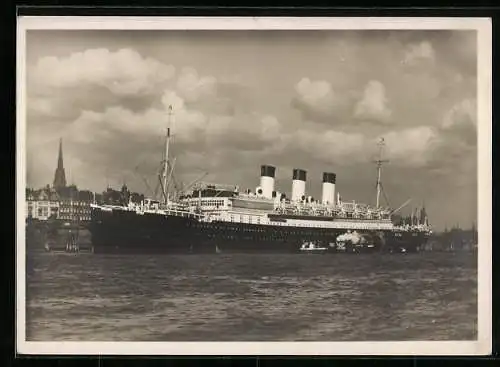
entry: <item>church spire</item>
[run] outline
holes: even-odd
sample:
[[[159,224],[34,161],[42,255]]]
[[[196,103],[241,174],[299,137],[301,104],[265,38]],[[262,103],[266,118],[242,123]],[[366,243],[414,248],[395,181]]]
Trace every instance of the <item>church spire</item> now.
[[[59,145],[58,164],[55,172],[53,185],[56,190],[59,189],[66,187],[66,180],[64,167],[63,162],[62,137],[61,139],[60,137]]]
[[[58,163],[58,164],[57,168],[61,169],[65,168],[63,166],[63,159],[62,142],[62,138],[60,138],[59,145]]]

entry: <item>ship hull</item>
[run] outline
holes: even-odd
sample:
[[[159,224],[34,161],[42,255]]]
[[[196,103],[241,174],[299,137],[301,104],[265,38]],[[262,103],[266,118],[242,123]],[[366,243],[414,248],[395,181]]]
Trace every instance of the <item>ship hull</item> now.
[[[154,214],[140,214],[125,210],[103,210],[99,208],[93,208],[91,221],[89,227],[95,253],[290,253],[301,253],[300,248],[304,242],[311,241],[318,245],[328,248],[328,253],[404,252],[414,252],[427,241],[423,236],[413,236],[405,234],[395,238],[393,231],[359,231],[368,241],[362,245],[349,243],[337,244],[335,238],[346,231],[341,229],[294,227],[226,222],[221,221],[203,222],[191,217],[184,216],[170,216]]]

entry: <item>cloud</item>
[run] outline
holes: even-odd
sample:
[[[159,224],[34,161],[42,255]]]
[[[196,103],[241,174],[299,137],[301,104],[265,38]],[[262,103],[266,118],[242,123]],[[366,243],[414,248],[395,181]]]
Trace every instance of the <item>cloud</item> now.
[[[36,115],[44,115],[48,116],[54,113],[54,107],[51,100],[48,98],[44,98],[38,97],[40,98],[34,98],[30,99],[28,103],[28,107],[31,111],[33,113]]]
[[[169,117],[167,108],[162,110],[153,108],[143,112],[133,112],[121,106],[107,108],[104,112],[84,111],[70,126],[68,135],[75,136],[75,140],[90,142],[105,149],[109,148],[109,139],[113,140],[112,144],[118,144],[122,141],[130,139],[146,142],[152,139],[164,137],[166,129],[169,124]],[[199,140],[198,136],[206,129],[207,119],[205,115],[198,111],[189,110],[183,107],[175,109],[170,121],[170,126],[175,139],[181,143],[190,143]],[[171,96],[170,92],[165,95]],[[177,107],[183,105],[179,103]]]
[[[206,157],[216,154],[234,154],[234,151],[261,151],[272,146],[279,141],[282,129],[280,121],[273,115],[231,116],[208,116],[200,111],[187,108],[182,99],[174,91],[166,91],[162,98],[165,108],[161,109],[152,108],[142,112],[134,112],[120,106],[109,107],[104,112],[85,111],[63,130],[57,132],[53,130],[44,132],[53,135],[61,134],[64,138],[66,149],[79,158],[84,156],[89,164],[103,165],[105,161],[120,161],[122,166],[110,168],[114,170],[130,171],[140,160],[158,161],[161,151],[166,127],[169,121],[168,106],[173,105],[173,112],[170,121],[173,143],[173,154],[182,156],[186,152],[198,151]],[[92,151],[87,150],[92,145]]]
[[[435,52],[433,47],[431,43],[427,41],[422,41],[422,42],[408,45],[404,53],[403,63],[412,66],[416,65],[420,62],[426,61],[433,62],[435,58]]]
[[[305,130],[301,130],[293,135],[290,147],[293,147],[294,140],[302,151],[309,153],[315,158],[328,162],[334,162],[341,165],[342,163],[351,164],[358,161],[364,151],[363,147],[366,140],[364,135],[357,133],[347,133],[339,131],[331,130],[321,133],[313,132]]]
[[[182,69],[180,74],[177,79],[177,90],[180,96],[181,96],[188,102],[195,102],[204,97],[216,95],[217,89],[217,80],[212,76],[199,76],[197,71],[193,68],[187,67]]]
[[[420,126],[398,131],[389,131],[378,138],[383,137],[385,141],[386,145],[385,151],[388,158],[397,165],[416,167],[421,167],[426,165],[434,156],[436,149],[441,142],[441,138],[435,128],[427,126]]]
[[[353,118],[358,121],[369,122],[388,123],[392,115],[392,112],[388,105],[388,100],[384,84],[377,80],[371,80],[365,85],[363,90],[353,88],[335,92],[330,82],[323,80],[312,81],[308,78],[303,78],[295,85],[295,96],[292,100],[292,106],[301,111],[304,118],[319,122],[323,122],[333,125],[345,125],[354,123]]]
[[[308,78],[302,78],[295,86],[295,92],[296,94],[292,101],[292,106],[300,110],[305,116],[315,120],[327,120],[333,124],[342,122],[333,118],[337,111],[342,108],[345,102],[346,96],[341,97],[335,93],[330,83],[324,80],[312,80]]]
[[[63,121],[67,123],[77,118],[83,110],[94,111],[103,111],[110,106],[124,106],[135,111],[145,110],[152,106],[168,85],[172,82],[175,75],[175,68],[152,58],[143,57],[133,49],[122,49],[113,52],[105,48],[99,48],[72,53],[64,57],[45,56],[38,59],[28,70],[27,76],[28,90],[27,108],[28,118],[39,123],[54,123],[54,120]]]
[[[312,81],[308,78],[302,78],[298,83],[295,88],[302,102],[309,106],[317,108],[323,108],[333,104],[334,100],[334,94],[332,89],[330,83],[323,81]]]
[[[389,108],[384,85],[380,82],[376,80],[371,80],[366,86],[364,90],[362,99],[357,104],[355,108],[354,115],[357,119],[371,121],[384,122],[388,122],[393,112]]]
[[[444,129],[450,129],[468,127],[477,127],[477,103],[475,99],[464,99],[451,107],[451,109],[447,111],[443,119],[441,126]]]
[[[259,151],[272,146],[281,132],[280,122],[275,116],[248,111],[237,111],[237,104],[245,101],[248,95],[237,79],[228,77],[220,83],[215,77],[199,75],[196,69],[188,67],[182,69],[176,78],[174,67],[144,56],[128,48],[113,52],[106,49],[91,49],[64,57],[42,57],[29,69],[28,124],[28,145],[30,150],[37,150],[38,154],[28,154],[29,180],[51,180],[52,168],[45,165],[51,163],[52,147],[59,137],[63,137],[68,166],[76,167],[77,161],[82,172],[89,172],[79,180],[82,185],[90,185],[95,176],[103,176],[102,167],[106,167],[108,176],[133,175],[134,166],[145,161],[145,170],[154,173],[162,151],[166,127],[170,120],[173,141],[172,154],[182,155],[186,152],[198,151],[205,157],[220,154],[234,155],[234,151]],[[183,165],[200,164],[199,160],[190,162],[191,153]],[[173,114],[169,120],[169,105],[173,106]]]
[[[470,146],[475,148],[477,144],[477,103],[475,99],[464,99],[455,104],[447,111],[445,113],[440,126],[443,134],[451,141],[458,142],[462,142]]]
[[[338,165],[350,165],[371,162],[378,152],[377,144],[382,136],[386,143],[384,155],[397,166],[421,167],[426,165],[432,158],[436,148],[440,145],[441,139],[436,129],[426,126],[420,126],[401,130],[391,130],[377,136],[360,133],[352,133],[336,130],[316,131],[301,129],[286,136],[285,140],[287,144],[283,151],[288,152],[298,151],[320,161]]]
[[[276,116],[267,115],[260,119],[260,133],[262,138],[267,141],[272,141],[279,137],[282,131],[282,127]]]
[[[122,95],[149,94],[155,92],[155,86],[171,79],[175,74],[175,68],[171,65],[164,64],[155,59],[142,57],[139,53],[131,49],[121,49],[115,52],[103,48],[98,49],[89,49],[83,52],[77,52],[65,57],[60,58],[51,56],[40,58],[30,73],[29,78],[35,90],[39,87],[58,88],[70,88],[79,87],[87,84],[106,88],[116,95]]]
[[[237,78],[223,77],[219,79],[209,75],[200,75],[197,70],[191,67],[183,67],[176,80],[175,89],[176,93],[183,99],[186,106],[203,111],[208,114],[221,115],[233,115],[238,112],[246,101],[245,85]]]

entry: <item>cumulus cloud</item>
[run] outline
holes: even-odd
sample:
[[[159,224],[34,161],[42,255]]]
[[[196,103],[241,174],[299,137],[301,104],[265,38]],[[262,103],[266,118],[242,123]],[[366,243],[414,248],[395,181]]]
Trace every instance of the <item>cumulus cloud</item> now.
[[[219,83],[215,77],[199,75],[196,69],[185,67],[175,78],[175,68],[151,58],[143,57],[135,51],[128,49],[112,52],[106,49],[92,49],[63,57],[43,57],[34,64],[29,72],[28,121],[28,142],[30,149],[37,149],[38,155],[28,154],[29,179],[44,177],[49,180],[53,170],[37,161],[41,159],[51,164],[52,147],[60,136],[64,138],[68,167],[78,161],[86,162],[79,166],[82,171],[89,172],[88,179],[82,178],[80,182],[84,185],[97,175],[103,176],[102,166],[106,166],[107,175],[113,176],[113,172],[130,173],[138,162],[155,162],[159,160],[167,123],[171,125],[175,155],[198,150],[204,157],[209,152],[235,150],[261,150],[272,143],[281,130],[280,122],[275,116],[263,114],[238,114],[231,110],[232,100],[228,100],[228,93],[235,96],[234,101],[245,95],[231,79]],[[147,163],[148,171],[155,171],[154,164]],[[173,107],[173,114],[169,119],[169,106]]]
[[[245,102],[245,86],[236,78],[216,78],[210,75],[200,75],[196,69],[191,67],[183,67],[176,78],[175,91],[182,98],[188,107],[200,110],[210,114],[219,115],[234,115]]]
[[[392,112],[388,105],[389,104],[384,84],[377,80],[371,80],[365,85],[363,90],[352,89],[335,92],[330,82],[324,80],[314,81],[308,78],[303,78],[295,85],[295,96],[292,101],[292,106],[300,110],[305,118],[317,122],[325,122],[331,125],[345,125],[353,122],[353,118],[359,121],[370,122],[381,122],[385,123],[389,122],[392,115]]]
[[[133,110],[144,110],[152,106],[167,86],[171,83],[175,75],[175,68],[152,58],[144,57],[134,50],[130,49],[121,49],[117,51],[111,51],[105,48],[100,48],[76,52],[64,57],[47,56],[39,58],[29,69],[27,74],[28,92],[27,107],[28,118],[35,120],[39,123],[51,123],[55,120],[70,122],[78,117],[83,110],[103,111],[110,106],[116,106],[121,105]]]
[[[203,113],[182,108],[177,108],[170,119],[166,108],[162,110],[153,108],[143,112],[133,112],[121,106],[115,106],[107,109],[103,112],[85,111],[71,124],[67,135],[74,136],[76,141],[91,142],[97,146],[101,146],[105,151],[109,146],[109,139],[113,139],[112,144],[120,144],[120,141],[131,140],[146,142],[156,138],[165,136],[166,127],[170,125],[176,140],[182,143],[190,143],[199,139],[197,136],[206,129],[207,119]]]
[[[441,138],[435,128],[427,126],[420,126],[412,128],[396,131],[389,131],[378,138],[383,137],[386,143],[385,150],[387,157],[393,162],[405,166],[419,167],[424,166],[433,158],[437,147],[441,142]]]
[[[435,151],[441,142],[441,138],[436,129],[428,126],[420,126],[412,128],[397,130],[391,130],[377,136],[355,132],[348,132],[337,130],[316,131],[302,129],[289,134],[285,138],[286,146],[283,150],[287,152],[300,151],[315,159],[335,165],[350,165],[371,162],[378,152],[377,144],[382,136],[386,142],[384,154],[395,166],[423,167],[433,158]]]
[[[440,126],[443,134],[451,141],[455,144],[463,143],[475,148],[477,144],[477,103],[475,99],[464,99],[452,106],[444,115]]]
[[[308,78],[302,78],[298,83],[295,88],[299,96],[304,103],[310,106],[318,108],[324,108],[333,103],[334,99],[334,94],[332,89],[330,83],[323,81],[312,81]]]
[[[115,95],[131,95],[154,92],[154,87],[172,78],[176,72],[173,66],[164,64],[155,59],[142,57],[139,53],[131,49],[121,49],[115,52],[103,48],[101,49],[89,49],[83,52],[77,52],[65,57],[60,58],[51,56],[41,58],[30,72],[29,79],[36,88],[40,86],[54,88],[72,88],[87,84],[104,87],[110,90]]]
[[[176,153],[182,155],[186,152],[197,151],[213,156],[217,152],[230,152],[236,150],[245,151],[259,151],[273,145],[281,133],[281,125],[278,119],[272,115],[238,116],[208,116],[200,111],[186,108],[182,99],[172,91],[166,91],[162,99],[165,106],[164,110],[152,108],[143,112],[134,112],[120,106],[110,107],[103,112],[85,111],[63,131],[60,132],[68,143],[68,147],[79,155],[85,155],[87,160],[101,163],[104,156],[112,160],[118,160],[128,155],[137,156],[125,163],[122,169],[129,170],[136,165],[138,159],[144,160],[148,157],[154,162],[161,150],[161,142],[165,135],[165,130],[169,120]],[[168,109],[170,105],[175,106],[170,120],[168,114]],[[90,153],[86,151],[90,145],[94,147]],[[156,150],[151,148],[156,143]]]
[[[199,76],[197,70],[191,67],[187,67],[182,69],[177,81],[177,90],[184,99],[189,102],[193,102],[197,101],[201,98],[209,96],[213,96],[216,94],[217,84],[217,80],[212,76]]]
[[[168,110],[171,106],[173,110],[178,111],[182,111],[186,108],[185,107],[184,99],[178,95],[176,91],[170,89],[166,89],[163,93],[161,99],[162,104],[165,109]]]
[[[267,141],[272,141],[280,136],[282,129],[281,124],[275,116],[267,115],[260,119],[260,132],[263,139]]]
[[[475,99],[464,99],[451,107],[451,109],[446,112],[443,119],[441,126],[444,129],[465,128],[469,128],[471,127],[475,129],[477,125],[477,103]]]
[[[364,156],[366,153],[365,144],[367,140],[363,134],[357,133],[348,133],[340,131],[330,130],[321,133],[304,130],[300,130],[290,136],[289,141],[291,151],[295,145],[302,151],[306,152],[316,159],[326,162],[340,164],[352,164],[360,161],[365,160]]]
[[[435,57],[435,52],[433,47],[431,43],[427,41],[421,41],[423,42],[408,45],[404,53],[403,63],[412,66],[417,64],[423,61],[434,61]]]
[[[48,98],[38,97],[39,98],[34,97],[36,98],[31,98],[28,103],[28,107],[31,111],[33,113],[37,115],[47,115],[45,116],[51,115],[54,111],[55,113],[52,101]]]
[[[324,80],[312,80],[308,78],[302,78],[295,86],[295,91],[296,95],[292,101],[292,105],[302,111],[305,115],[314,119],[330,119],[330,123],[338,123],[340,122],[333,119],[335,112],[343,103],[342,98],[335,93],[330,83]]]
[[[388,106],[388,101],[386,94],[385,86],[381,82],[376,80],[371,80],[365,87],[362,98],[357,104],[355,108],[354,115],[357,119],[382,122],[386,122],[390,119],[392,112]]]

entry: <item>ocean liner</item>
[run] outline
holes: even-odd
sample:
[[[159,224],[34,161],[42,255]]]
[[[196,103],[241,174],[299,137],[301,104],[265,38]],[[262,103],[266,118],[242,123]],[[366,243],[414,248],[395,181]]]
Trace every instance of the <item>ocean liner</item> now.
[[[323,172],[321,201],[306,194],[307,171],[299,168],[292,169],[291,197],[275,189],[276,166],[262,165],[259,185],[253,190],[240,191],[238,186],[198,183],[188,192],[172,193],[170,189],[175,161],[169,160],[170,122],[165,137],[165,149],[161,172],[158,176],[162,199],[147,198],[138,203],[129,200],[121,205],[93,204],[89,228],[92,236],[92,243],[96,253],[231,253],[246,252],[269,253],[312,253],[409,252],[418,251],[426,242],[432,232],[426,216],[412,216],[409,220],[395,221],[395,213],[409,202],[394,210],[380,206],[380,196],[383,190],[381,182],[381,166],[386,161],[382,157],[384,139],[379,140],[379,155],[375,161],[377,168],[376,205],[372,206],[354,202],[344,202],[336,190],[336,174],[332,172]],[[173,110],[169,107],[169,121]]]

